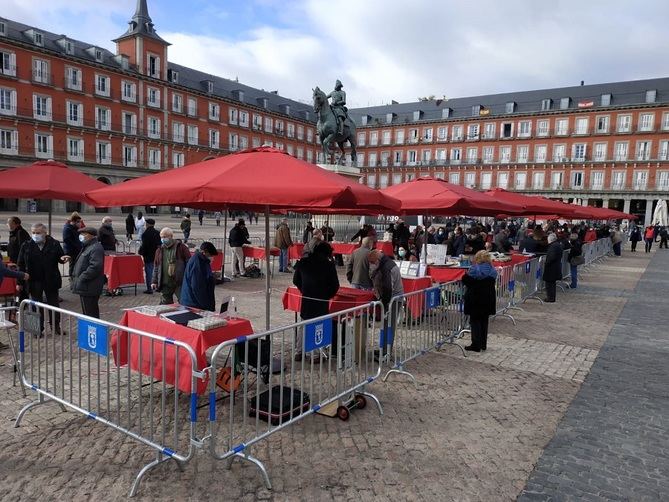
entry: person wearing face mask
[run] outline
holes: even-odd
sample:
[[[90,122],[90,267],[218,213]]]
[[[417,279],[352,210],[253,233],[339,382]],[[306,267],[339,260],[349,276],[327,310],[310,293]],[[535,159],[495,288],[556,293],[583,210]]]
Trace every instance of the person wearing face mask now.
[[[17,263],[20,270],[29,274],[30,279],[27,283],[23,282],[19,284],[20,292],[26,290],[31,300],[45,303],[54,307],[58,307],[59,290],[62,286],[62,280],[59,265],[70,261],[70,256],[65,254],[61,245],[58,241],[47,235],[47,230],[45,225],[38,223],[31,226],[31,240],[24,243],[20,249]],[[60,334],[60,314],[52,311],[50,322],[55,333]],[[44,319],[41,318],[41,330],[44,331]]]
[[[102,225],[98,231],[98,239],[100,243],[105,251],[115,251],[117,239],[116,239],[112,224],[112,217],[107,216],[102,219]]]
[[[76,259],[82,247],[78,237],[78,232],[79,228],[82,228],[82,218],[77,212],[73,212],[63,227],[63,247],[65,254],[72,257],[72,261],[70,261],[69,274],[71,277],[75,258]]]
[[[142,235],[141,240],[141,245],[138,251],[138,254],[143,257],[146,283],[146,287],[145,294],[152,294],[151,284],[153,275],[156,251],[161,245],[161,240],[159,232],[155,228],[155,220],[151,218],[146,218],[146,229]]]
[[[215,279],[211,267],[211,258],[219,253],[211,242],[203,242],[200,247],[190,259],[187,264],[185,269],[183,281],[181,289],[180,304],[184,306],[197,308],[204,310],[215,311]]]
[[[176,296],[178,302],[180,298],[180,293],[184,275],[186,263],[190,260],[191,256],[188,247],[183,243],[174,239],[173,234],[173,229],[166,227],[160,231],[161,245],[155,252],[154,267],[151,288],[161,293],[161,304],[170,304],[174,303],[173,297]]]
[[[447,237],[447,235],[444,227],[439,227],[435,236],[434,235],[435,243],[438,244],[445,244],[445,241]]]
[[[103,289],[105,280],[103,271],[104,265],[104,249],[97,237],[98,233],[96,229],[91,227],[86,227],[79,230],[79,239],[82,244],[82,250],[75,262],[70,287],[72,292],[79,295],[83,314],[92,317],[99,318],[99,299]]]

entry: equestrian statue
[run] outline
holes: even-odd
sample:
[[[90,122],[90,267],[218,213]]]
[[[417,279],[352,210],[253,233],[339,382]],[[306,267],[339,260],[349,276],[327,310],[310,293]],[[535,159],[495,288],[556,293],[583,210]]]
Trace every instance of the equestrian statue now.
[[[342,90],[343,84],[337,79],[334,91],[327,95],[317,86],[313,91],[313,98],[314,110],[318,115],[317,131],[322,145],[324,162],[328,164],[331,159],[330,145],[333,141],[338,145],[341,152],[334,164],[343,164],[345,159],[345,144],[347,140],[351,147],[351,162],[356,163],[356,130],[354,122],[348,116],[346,102],[346,93]],[[330,104],[328,98],[332,100]]]

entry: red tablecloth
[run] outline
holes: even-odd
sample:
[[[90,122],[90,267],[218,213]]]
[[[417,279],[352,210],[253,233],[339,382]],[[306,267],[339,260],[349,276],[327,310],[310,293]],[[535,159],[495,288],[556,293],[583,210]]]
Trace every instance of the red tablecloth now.
[[[16,288],[16,279],[7,277],[5,277],[0,284],[0,297],[11,296],[16,296],[17,293]]]
[[[428,276],[424,277],[416,278],[407,278],[403,277],[402,282],[405,295],[406,294],[430,288],[432,285],[432,278]],[[425,306],[425,294],[416,294],[411,296],[407,300],[407,305],[410,313],[413,318],[419,317],[423,311]]]
[[[466,273],[468,269],[464,268],[456,267],[439,267],[432,265],[427,265],[427,274],[431,277],[434,282],[445,282],[458,281],[463,278]]]
[[[520,254],[511,254],[511,261],[499,261],[493,260],[493,266],[498,267],[514,266],[519,263],[523,263],[531,259],[532,257],[526,255]]]
[[[248,258],[252,258],[261,260],[265,260],[265,247],[247,246],[243,247],[244,256]],[[270,250],[270,256],[279,256],[280,252],[279,248],[271,247]]]
[[[355,250],[359,247],[358,244],[353,243],[335,242],[330,242],[333,250],[333,254],[351,255]]]
[[[394,251],[392,242],[388,241],[378,241],[376,244],[376,249],[380,249],[385,255],[392,257],[394,256]]]
[[[141,284],[145,284],[144,269],[144,263],[141,256],[134,254],[109,254],[105,255],[104,266],[104,273],[107,277],[108,282],[106,287],[110,290],[114,290],[122,286]]]
[[[332,313],[367,304],[376,300],[375,294],[371,291],[366,291],[348,287],[340,287],[336,295],[330,301],[330,313]],[[291,286],[285,290],[282,300],[284,309],[300,313],[302,296],[298,288]]]
[[[294,243],[289,249],[289,260],[297,260],[301,259],[304,251],[304,247],[305,247],[304,243]]]
[[[197,359],[197,370],[203,369],[207,364],[205,352],[208,348],[238,337],[253,334],[253,329],[249,320],[238,318],[229,320],[226,326],[206,331],[200,331],[167,321],[158,317],[150,316],[127,310],[119,324],[124,326],[184,342],[194,349]],[[117,366],[129,364],[131,369],[139,371],[146,375],[151,375],[151,340],[146,338],[141,341],[142,347],[141,368],[139,355],[140,337],[122,332],[112,335],[111,346]],[[165,349],[165,382],[174,386],[176,349],[174,345],[153,342],[153,377],[160,380],[163,373],[163,346]],[[179,366],[178,389],[187,393],[191,393],[191,365],[190,358],[185,350],[179,350]],[[206,392],[208,381],[198,379],[197,394]],[[130,351],[130,358],[128,358],[128,344]]]
[[[222,250],[218,249],[218,255],[214,256],[211,263],[211,267],[213,272],[219,272],[222,270],[223,262],[223,254]],[[191,256],[195,255],[195,251],[191,250]]]

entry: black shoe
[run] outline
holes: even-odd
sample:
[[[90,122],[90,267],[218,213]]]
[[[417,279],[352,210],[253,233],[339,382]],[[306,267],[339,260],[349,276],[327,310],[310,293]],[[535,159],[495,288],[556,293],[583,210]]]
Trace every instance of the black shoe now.
[[[481,352],[481,349],[476,347],[472,345],[468,345],[470,346],[465,346],[465,349],[466,351]]]
[[[487,347],[486,346],[482,346],[484,347],[481,347],[481,351],[486,351]]]
[[[151,290],[146,290],[142,293],[147,294],[153,294],[153,291]]]
[[[556,300],[553,300],[545,298],[544,300],[543,298],[544,303],[555,303]]]

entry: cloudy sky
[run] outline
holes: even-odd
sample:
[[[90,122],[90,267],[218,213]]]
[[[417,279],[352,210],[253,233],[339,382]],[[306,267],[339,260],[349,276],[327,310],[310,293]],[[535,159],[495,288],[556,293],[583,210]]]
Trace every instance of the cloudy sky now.
[[[169,60],[268,90],[277,90],[288,98],[307,100],[314,85],[330,89],[337,77],[343,81],[351,107],[386,104],[393,100],[408,102],[423,96],[454,97],[570,85],[659,77],[669,75],[669,57],[665,54],[669,39],[666,21],[669,16],[669,2],[662,0],[627,1],[619,0],[333,0],[188,0],[148,0],[150,14],[160,35],[173,44],[169,50]],[[124,32],[135,7],[135,0],[0,0],[0,15],[114,50],[110,40]]]

